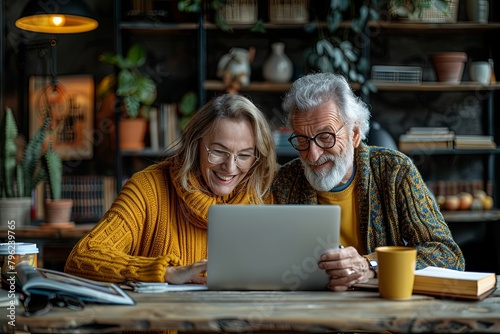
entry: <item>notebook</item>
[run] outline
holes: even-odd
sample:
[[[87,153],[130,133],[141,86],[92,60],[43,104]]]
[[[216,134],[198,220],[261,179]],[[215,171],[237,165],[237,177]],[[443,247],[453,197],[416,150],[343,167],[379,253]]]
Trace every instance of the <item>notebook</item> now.
[[[208,248],[207,285],[209,290],[325,290],[329,279],[326,273],[318,267],[318,260],[325,250],[338,249],[340,229],[340,207],[335,205],[212,205],[208,213]]]

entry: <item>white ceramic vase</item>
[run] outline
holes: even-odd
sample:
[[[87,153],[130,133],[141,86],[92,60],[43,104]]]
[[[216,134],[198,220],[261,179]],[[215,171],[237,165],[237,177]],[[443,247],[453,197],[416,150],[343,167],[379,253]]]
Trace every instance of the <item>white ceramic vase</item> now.
[[[272,50],[270,55],[264,63],[263,70],[263,75],[265,79],[272,82],[281,83],[285,83],[290,81],[293,75],[293,64],[289,57],[284,53],[285,44],[281,42],[271,44]]]
[[[470,21],[482,23],[488,23],[489,9],[489,0],[467,0],[466,5],[467,11],[467,15]]]

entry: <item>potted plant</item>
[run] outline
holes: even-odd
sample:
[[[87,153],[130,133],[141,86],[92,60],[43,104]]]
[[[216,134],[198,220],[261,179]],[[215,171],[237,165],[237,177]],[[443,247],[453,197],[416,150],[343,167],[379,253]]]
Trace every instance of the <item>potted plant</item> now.
[[[388,4],[392,15],[405,14],[414,17],[421,17],[426,9],[432,9],[438,12],[441,16],[449,14],[451,6],[457,0],[370,0],[357,3],[352,0],[329,1],[326,18],[328,33],[325,33],[322,26],[313,21],[305,29],[318,29],[318,37],[305,53],[307,62],[312,69],[324,72],[334,72],[343,74],[348,80],[359,84],[362,92],[367,95],[371,92],[377,92],[376,86],[368,80],[370,65],[366,55],[362,55],[361,48],[350,41],[356,41],[360,44],[365,43],[366,24],[370,21],[378,21],[381,5]],[[347,29],[340,25],[347,20],[351,22]]]
[[[428,19],[436,22],[441,21],[447,17],[449,17],[452,21],[457,19],[452,15],[451,11],[453,8],[453,14],[456,14],[456,10],[458,6],[458,0],[390,0],[390,9],[392,14],[402,17],[406,17],[411,20],[417,20]],[[424,17],[424,13],[435,13],[429,17]]]
[[[191,117],[195,111],[198,103],[198,101],[196,93],[192,91],[187,91],[182,97],[178,104],[178,109],[181,115],[179,122],[179,127],[181,131],[185,128]]]
[[[147,61],[145,48],[139,44],[134,44],[128,51],[125,57],[119,54],[114,54],[106,52],[99,56],[99,60],[105,63],[116,66],[120,70],[115,78],[113,74],[102,81],[106,83],[108,90],[115,87],[115,95],[122,98],[122,104],[125,117],[120,120],[120,148],[125,150],[130,149],[142,149],[144,146],[144,138],[147,126],[147,116],[149,108],[155,101],[157,93],[157,88],[155,83],[150,76],[139,70]],[[137,135],[139,142],[132,141],[133,134],[136,130],[140,130]]]
[[[362,48],[350,41],[363,41],[366,26],[369,21],[375,21],[379,20],[379,13],[380,1],[371,0],[365,1],[359,6],[352,0],[329,1],[326,8],[317,8],[312,12],[314,20],[310,24],[306,25],[306,29],[311,31],[315,29],[318,31],[318,37],[305,52],[306,61],[312,70],[324,72],[335,72],[343,75],[352,82],[359,84],[362,92],[367,95],[371,92],[376,92],[376,86],[368,80],[370,68],[368,59],[362,55]],[[324,25],[318,24],[318,18],[321,14],[314,11],[320,12],[326,9],[326,33]],[[350,25],[346,27],[341,26],[341,22],[345,22],[346,20],[350,20]]]
[[[31,214],[32,192],[45,175],[45,171],[41,163],[42,153],[42,149],[47,130],[50,124],[50,119],[47,118],[40,129],[36,132],[32,140],[27,143],[18,133],[18,128],[11,108],[6,108],[4,115],[0,123],[0,220],[0,226],[7,224],[11,224],[13,220],[17,226],[27,225],[31,219]]]
[[[70,221],[73,203],[73,199],[62,198],[62,180],[63,168],[61,156],[54,149],[51,142],[48,149],[45,153],[42,160],[45,171],[46,178],[48,182],[50,198],[45,200],[45,222],[42,227],[47,227],[62,228],[73,227],[74,223]]]

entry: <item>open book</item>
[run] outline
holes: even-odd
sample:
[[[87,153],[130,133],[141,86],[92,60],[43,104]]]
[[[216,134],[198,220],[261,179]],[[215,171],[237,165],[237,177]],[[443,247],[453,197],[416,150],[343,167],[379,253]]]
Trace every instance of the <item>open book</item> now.
[[[495,273],[470,272],[434,267],[430,266],[420,270],[415,270],[415,277],[413,291],[418,294],[429,294],[439,296],[460,298],[461,299],[482,299],[496,290],[496,277]]]
[[[35,295],[56,296],[60,298],[72,298],[84,302],[108,304],[135,305],[135,301],[124,291],[118,286],[112,283],[99,282],[87,279],[61,272],[47,269],[37,268],[30,265],[18,265],[16,268],[17,275],[22,292],[27,295]]]

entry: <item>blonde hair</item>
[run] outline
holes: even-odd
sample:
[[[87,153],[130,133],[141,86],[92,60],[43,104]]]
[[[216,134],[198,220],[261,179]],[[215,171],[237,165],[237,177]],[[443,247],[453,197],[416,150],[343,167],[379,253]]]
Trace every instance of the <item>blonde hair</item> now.
[[[247,98],[238,94],[224,94],[210,100],[193,115],[173,149],[171,158],[176,166],[180,166],[179,175],[179,183],[188,191],[195,191],[190,186],[189,180],[193,175],[199,177],[201,173],[199,166],[199,146],[203,137],[214,132],[219,120],[224,118],[240,120],[245,119],[251,123],[256,143],[255,154],[259,159],[235,190],[245,192],[255,198],[258,203],[262,203],[264,197],[269,190],[277,167],[277,159],[272,132],[268,121],[262,111]]]

